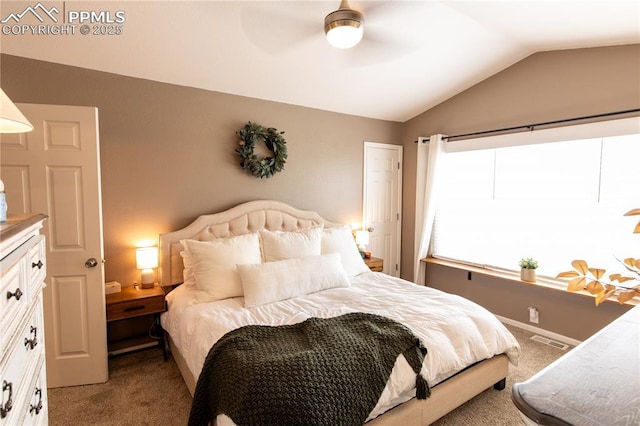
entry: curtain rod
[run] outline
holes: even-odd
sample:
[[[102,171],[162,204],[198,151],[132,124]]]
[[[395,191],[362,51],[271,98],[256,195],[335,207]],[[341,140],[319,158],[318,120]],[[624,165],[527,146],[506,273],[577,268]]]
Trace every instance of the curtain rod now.
[[[472,136],[480,136],[517,130],[526,129],[530,131],[534,131],[536,127],[552,125],[599,118],[628,114],[640,112],[640,108],[632,109],[585,116],[571,118],[530,124],[483,131],[448,136],[444,136],[443,139],[449,141],[455,138],[464,138]],[[429,138],[423,138],[423,143],[429,142]],[[414,143],[418,143],[417,139]]]

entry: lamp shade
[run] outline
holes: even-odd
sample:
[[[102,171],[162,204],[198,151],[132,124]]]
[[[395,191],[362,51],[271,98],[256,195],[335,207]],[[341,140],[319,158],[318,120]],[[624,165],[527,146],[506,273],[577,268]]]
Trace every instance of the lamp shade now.
[[[158,251],[157,247],[145,247],[141,248],[136,248],[136,255],[137,269],[150,269],[158,267]]]
[[[32,131],[33,127],[31,124],[0,87],[0,133],[20,133]]]
[[[365,246],[369,244],[369,232],[366,230],[358,230],[360,231],[356,231],[355,239],[357,244],[360,246]]]
[[[359,43],[363,37],[364,27],[364,16],[359,12],[350,8],[346,0],[342,0],[339,9],[331,13],[325,17],[324,26],[326,36],[329,43],[333,46],[337,48],[345,49],[353,47]]]

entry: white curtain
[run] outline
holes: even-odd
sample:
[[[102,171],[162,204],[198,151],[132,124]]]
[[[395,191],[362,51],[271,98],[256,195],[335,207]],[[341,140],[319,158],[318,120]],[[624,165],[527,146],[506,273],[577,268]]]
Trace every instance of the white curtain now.
[[[431,239],[441,178],[445,160],[446,146],[443,135],[437,134],[429,137],[429,143],[424,143],[425,138],[419,138],[418,143],[416,189],[416,207],[414,253],[415,258],[414,273],[414,283],[425,285],[425,264],[419,260],[425,258],[429,253]]]

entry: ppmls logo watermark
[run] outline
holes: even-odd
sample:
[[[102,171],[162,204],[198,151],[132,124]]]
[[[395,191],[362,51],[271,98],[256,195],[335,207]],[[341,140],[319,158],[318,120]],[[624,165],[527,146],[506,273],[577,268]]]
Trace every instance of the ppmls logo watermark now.
[[[41,1],[34,5],[28,5],[23,10],[12,12],[0,20],[2,34],[7,36],[34,35],[63,35],[67,36],[79,34],[84,35],[119,35],[123,33],[126,20],[126,12],[122,10],[111,11],[107,10],[66,10],[66,2],[57,3],[47,8]]]

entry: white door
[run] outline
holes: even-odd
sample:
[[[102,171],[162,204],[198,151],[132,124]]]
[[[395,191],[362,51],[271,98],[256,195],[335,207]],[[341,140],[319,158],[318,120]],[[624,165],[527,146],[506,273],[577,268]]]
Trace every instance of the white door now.
[[[384,262],[383,272],[396,277],[400,277],[401,223],[402,185],[402,146],[368,142],[364,143],[364,174],[363,227],[370,229],[370,242],[366,249],[375,257],[382,258]]]
[[[92,107],[84,107],[20,104],[19,108],[35,127],[34,131],[22,134],[3,134],[0,139],[1,159],[0,175],[4,183],[9,213],[37,212],[49,215],[43,230],[47,238],[47,275],[44,293],[45,335],[47,383],[50,388],[104,382],[108,379],[105,308],[100,174],[99,163],[98,110]]]

